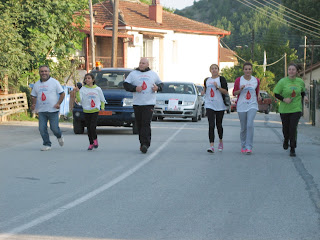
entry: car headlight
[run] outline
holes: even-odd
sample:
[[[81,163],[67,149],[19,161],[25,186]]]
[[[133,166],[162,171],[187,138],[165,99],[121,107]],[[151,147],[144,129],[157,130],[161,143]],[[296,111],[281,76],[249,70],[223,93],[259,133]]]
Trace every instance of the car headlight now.
[[[125,107],[129,106],[133,106],[133,98],[123,98],[123,106]]]
[[[164,105],[165,103],[165,101],[163,100],[157,100],[156,103],[158,105]]]
[[[183,105],[186,106],[194,105],[195,102],[193,101],[185,101],[184,100]]]

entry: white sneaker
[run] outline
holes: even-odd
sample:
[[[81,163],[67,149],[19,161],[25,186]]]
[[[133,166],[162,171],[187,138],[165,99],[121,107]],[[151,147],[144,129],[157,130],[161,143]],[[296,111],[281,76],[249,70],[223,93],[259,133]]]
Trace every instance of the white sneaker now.
[[[215,147],[211,146],[207,149],[207,152],[212,153],[214,153],[214,148]]]
[[[41,149],[41,151],[47,151],[51,150],[51,147],[49,146],[43,146]]]
[[[62,147],[64,144],[64,139],[62,135],[61,138],[58,138],[59,145]]]

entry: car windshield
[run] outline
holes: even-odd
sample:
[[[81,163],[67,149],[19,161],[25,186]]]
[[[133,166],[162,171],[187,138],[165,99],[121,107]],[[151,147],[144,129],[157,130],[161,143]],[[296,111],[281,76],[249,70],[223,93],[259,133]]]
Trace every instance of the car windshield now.
[[[93,72],[91,73],[95,76],[95,80],[96,84],[97,85],[102,89],[123,89],[123,83],[126,77],[128,76],[129,72],[110,72],[103,71],[99,72]]]
[[[197,88],[199,92],[202,92],[203,91],[203,87],[198,85]]]
[[[162,93],[167,93],[184,94],[195,94],[195,90],[192,84],[176,83],[164,83],[163,88],[161,92]]]

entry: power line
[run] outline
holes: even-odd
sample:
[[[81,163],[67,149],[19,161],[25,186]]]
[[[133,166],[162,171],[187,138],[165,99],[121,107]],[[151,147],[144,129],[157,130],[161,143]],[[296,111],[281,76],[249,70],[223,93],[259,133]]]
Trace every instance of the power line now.
[[[316,37],[320,37],[320,34],[311,30],[305,28],[300,26],[301,25],[295,24],[294,24],[285,19],[283,19],[276,15],[274,15],[276,21],[277,20],[279,22],[284,24],[285,23],[289,25],[291,27],[300,31],[307,32],[309,32],[309,34]],[[274,14],[268,12],[268,11],[262,8],[255,5],[247,0],[245,0],[239,1],[241,0],[236,0],[239,2],[243,4],[248,7],[249,7],[255,11],[259,12],[269,17],[270,17]],[[316,36],[317,34],[319,36]],[[253,6],[248,6],[251,5]],[[246,4],[247,2],[248,4]],[[315,33],[316,35],[314,35]],[[294,27],[295,26],[297,27]]]
[[[287,24],[291,27],[300,31],[307,33],[312,36],[317,37],[315,38],[320,38],[320,34],[315,32],[308,29],[306,29],[296,24],[296,27],[290,22],[284,19],[282,19],[277,16],[276,15],[274,20],[275,20],[283,24]],[[247,1],[248,0],[242,0],[244,1],[243,3],[241,0],[237,0],[237,1],[246,6],[254,10],[267,16],[267,17],[271,17],[272,15],[272,14],[265,10]],[[251,5],[255,6],[253,7],[248,5],[249,4],[244,3],[245,1]],[[285,22],[285,23],[283,22],[284,20]],[[256,9],[260,9],[258,10]]]
[[[314,24],[320,26],[320,22],[316,20],[304,15],[289,8],[283,5],[272,0],[268,0],[271,2],[275,2],[274,3],[278,4],[278,6],[280,6],[289,11],[290,14],[295,15],[293,14],[298,15],[297,17]],[[276,5],[269,3],[274,6]],[[268,1],[264,0],[262,0],[266,2]],[[298,16],[303,16],[301,17]],[[291,13],[292,12],[294,13]],[[311,20],[308,20],[309,19]]]
[[[254,64],[252,63],[253,66],[262,67],[272,66],[273,65],[277,63],[285,57],[285,53],[281,58],[274,62],[266,65],[262,65]],[[238,55],[235,53],[234,55],[240,59],[245,62],[246,62],[248,61],[242,58]],[[232,51],[227,44],[222,41],[224,40],[220,40],[228,49]]]
[[[281,12],[276,9],[274,9],[270,7],[265,4],[261,3],[258,1],[256,0],[252,0],[255,2],[256,2],[261,5],[274,11],[288,18],[293,20],[294,21],[302,24],[315,29],[316,30],[320,31],[320,28],[314,27],[309,25],[305,23],[295,19]]]

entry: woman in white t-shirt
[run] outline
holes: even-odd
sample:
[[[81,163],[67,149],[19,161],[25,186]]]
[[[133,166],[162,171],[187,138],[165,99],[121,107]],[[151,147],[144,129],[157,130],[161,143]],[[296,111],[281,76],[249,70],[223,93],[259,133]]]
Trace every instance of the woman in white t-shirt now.
[[[240,121],[241,128],[240,132],[241,148],[241,153],[251,154],[253,145],[254,125],[254,119],[258,110],[259,89],[260,81],[256,78],[252,76],[252,64],[249,62],[245,62],[243,66],[244,75],[236,79],[234,84],[233,95],[238,96],[237,103],[237,110]]]
[[[219,66],[216,64],[212,64],[209,69],[212,75],[212,76],[204,80],[204,90],[202,94],[206,93],[205,94],[205,105],[209,126],[209,130],[208,134],[209,134],[210,147],[206,150],[211,153],[214,153],[214,141],[215,137],[214,133],[215,127],[216,125],[219,137],[219,141],[218,150],[221,151],[223,150],[223,129],[222,124],[224,113],[226,109],[223,99],[223,94],[228,94],[228,90],[227,83],[225,78],[219,75]]]

